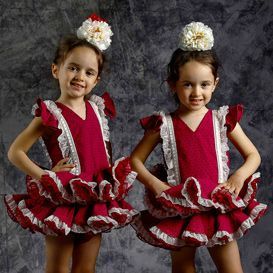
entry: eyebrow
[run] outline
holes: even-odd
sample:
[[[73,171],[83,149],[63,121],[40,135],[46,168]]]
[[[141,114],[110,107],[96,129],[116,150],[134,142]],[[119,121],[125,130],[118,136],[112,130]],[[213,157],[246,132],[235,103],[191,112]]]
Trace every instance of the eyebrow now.
[[[179,82],[183,83],[192,83],[192,81],[190,80],[184,80]],[[201,83],[211,83],[214,81],[208,80],[205,80],[201,81]],[[179,80],[178,79],[178,81],[179,81]]]
[[[67,65],[73,65],[79,67],[80,67],[80,65],[76,63],[72,62]],[[91,67],[88,67],[88,70],[91,70],[95,72],[99,72],[98,71]]]

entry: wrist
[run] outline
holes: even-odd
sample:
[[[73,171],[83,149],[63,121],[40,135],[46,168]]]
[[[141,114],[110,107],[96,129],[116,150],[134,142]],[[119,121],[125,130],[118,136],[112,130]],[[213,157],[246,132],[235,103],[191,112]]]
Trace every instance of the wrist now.
[[[243,171],[239,170],[235,171],[232,175],[232,176],[237,178],[237,179],[241,181],[245,181],[248,177],[248,175],[246,175]]]

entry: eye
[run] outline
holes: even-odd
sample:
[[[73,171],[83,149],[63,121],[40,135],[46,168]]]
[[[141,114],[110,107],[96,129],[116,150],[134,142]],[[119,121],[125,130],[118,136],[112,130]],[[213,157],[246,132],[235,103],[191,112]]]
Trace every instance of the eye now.
[[[69,70],[73,72],[77,72],[79,70],[78,67],[74,66],[69,66],[68,69]]]
[[[205,82],[201,84],[201,87],[205,89],[206,88],[210,87],[212,85],[208,82]]]
[[[88,77],[96,76],[96,72],[91,70],[92,71],[87,71],[86,74]]]
[[[187,82],[182,85],[186,88],[190,88],[192,85],[193,84]]]

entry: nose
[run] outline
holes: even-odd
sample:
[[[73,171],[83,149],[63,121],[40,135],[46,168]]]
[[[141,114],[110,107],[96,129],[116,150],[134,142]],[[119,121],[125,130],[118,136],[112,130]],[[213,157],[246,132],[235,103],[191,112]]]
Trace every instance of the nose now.
[[[201,96],[201,87],[197,85],[195,85],[192,89],[192,95],[198,97],[200,94]]]
[[[84,80],[84,71],[80,70],[79,70],[75,77],[77,80],[82,81]]]

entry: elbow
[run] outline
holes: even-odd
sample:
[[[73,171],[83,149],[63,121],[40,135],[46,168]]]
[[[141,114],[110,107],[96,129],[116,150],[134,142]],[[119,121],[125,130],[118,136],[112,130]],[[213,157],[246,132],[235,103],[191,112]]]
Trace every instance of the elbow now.
[[[9,149],[7,155],[8,158],[11,163],[14,164],[17,158],[18,158],[18,154],[16,149],[14,148],[13,144],[12,144]]]
[[[14,160],[14,152],[12,146],[11,146],[8,151],[7,155],[8,159],[12,164]]]
[[[260,166],[261,162],[261,157],[258,151],[254,151],[252,152],[245,158],[248,159],[252,160],[253,164],[255,162],[257,168]]]
[[[260,166],[261,162],[261,157],[259,153],[257,151],[257,160],[258,168]]]

